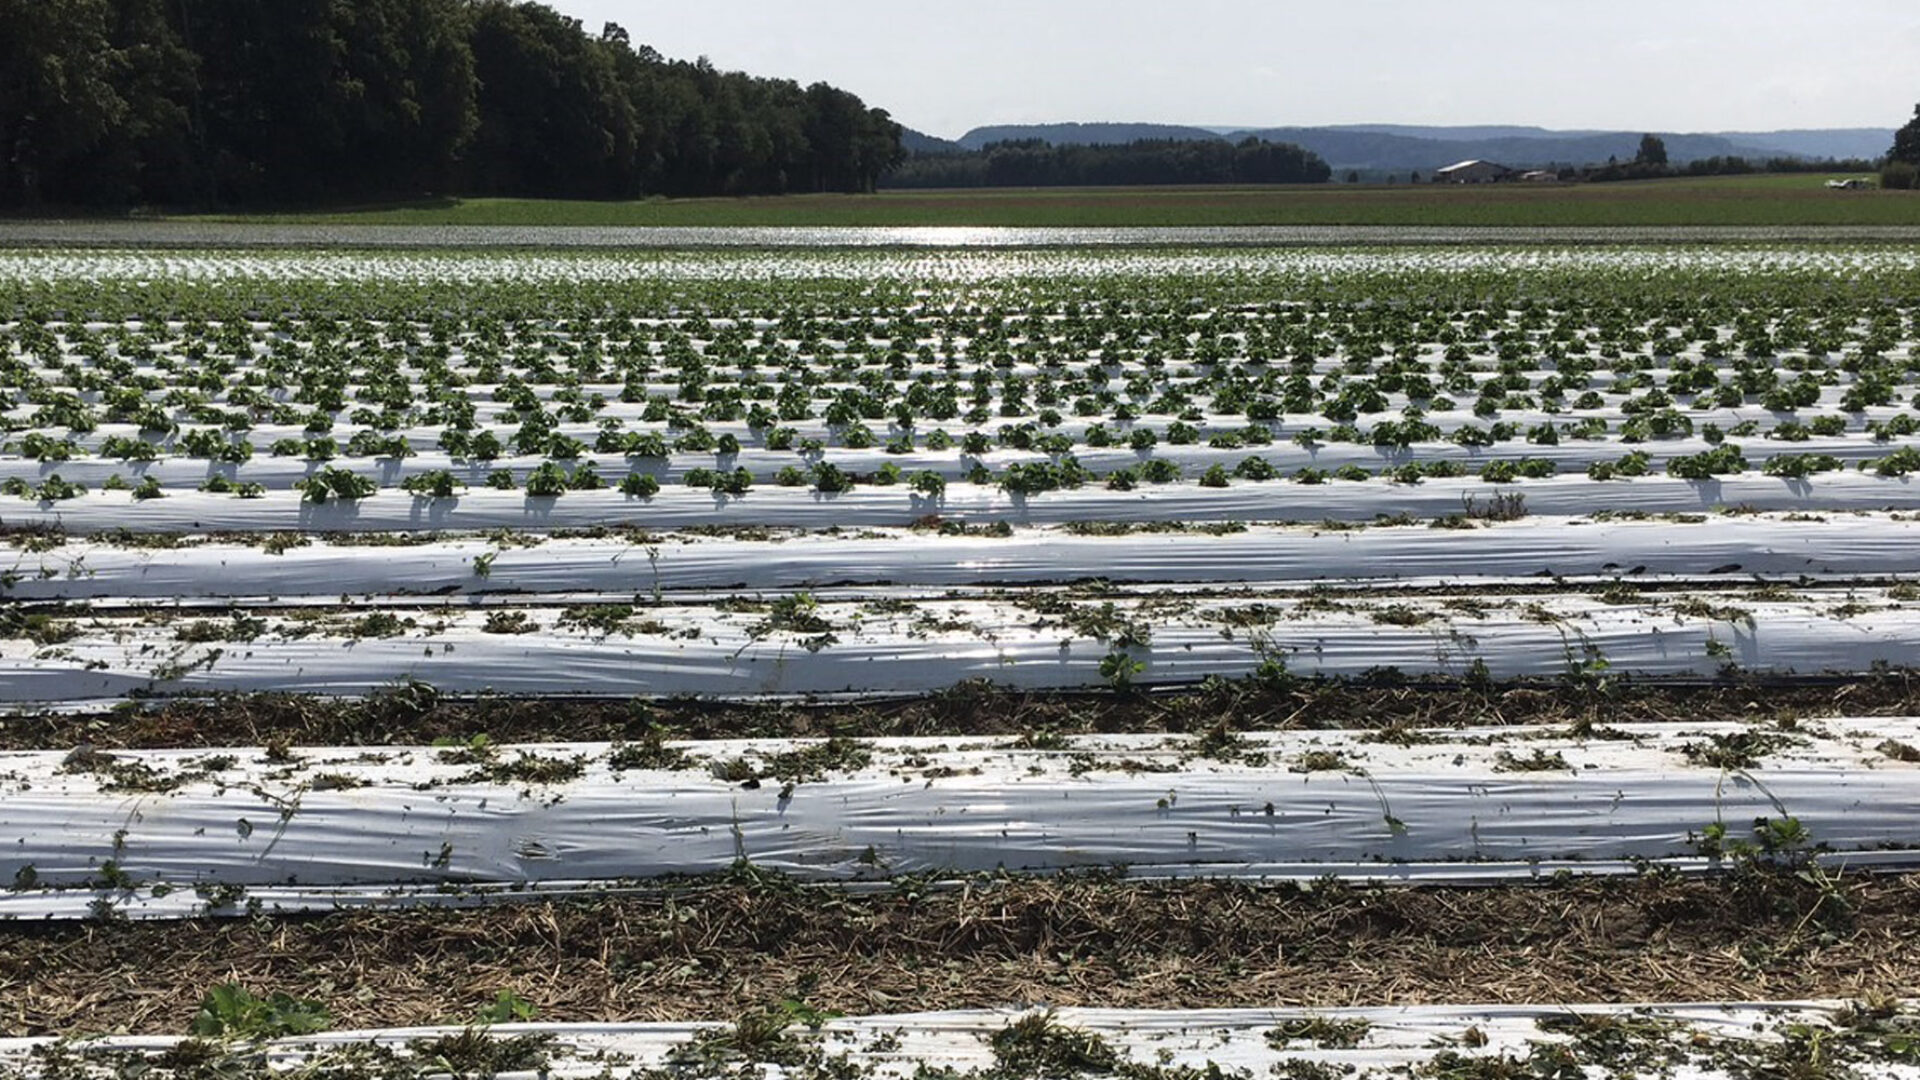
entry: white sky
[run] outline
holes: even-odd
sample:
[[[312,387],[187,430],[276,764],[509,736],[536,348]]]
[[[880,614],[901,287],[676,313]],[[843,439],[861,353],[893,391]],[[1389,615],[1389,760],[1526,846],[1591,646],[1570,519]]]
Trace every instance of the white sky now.
[[[983,124],[1077,121],[1140,121],[1257,127],[1343,123],[1506,124],[1680,132],[1853,126],[1898,127],[1920,99],[1920,0],[942,0],[546,0],[596,32],[609,19],[671,58],[707,56],[722,69],[841,85],[911,127],[948,138]]]

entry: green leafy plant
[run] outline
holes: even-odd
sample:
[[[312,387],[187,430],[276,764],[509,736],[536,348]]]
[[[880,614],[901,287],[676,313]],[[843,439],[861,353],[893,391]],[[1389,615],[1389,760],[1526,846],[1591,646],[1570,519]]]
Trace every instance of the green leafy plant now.
[[[330,498],[345,501],[355,500],[372,496],[378,489],[377,481],[342,468],[325,467],[295,485],[302,490],[305,501],[324,502]]]
[[[539,1013],[534,1003],[510,989],[502,989],[497,994],[494,1001],[482,1007],[475,1015],[475,1023],[484,1025],[533,1021]]]
[[[1047,1011],[1028,1014],[995,1033],[990,1040],[999,1071],[1008,1077],[1031,1078],[1062,1078],[1113,1074],[1122,1064],[1120,1055],[1101,1036],[1060,1023],[1054,1013]]]
[[[566,493],[569,489],[567,472],[555,462],[547,461],[538,466],[528,475],[524,487],[526,494],[533,497],[556,497]]]
[[[240,984],[230,982],[214,987],[207,992],[190,1024],[190,1030],[196,1036],[232,1039],[266,1039],[324,1031],[332,1022],[328,1011],[317,1002],[278,992],[258,998]]]
[[[439,469],[409,476],[403,480],[401,486],[403,490],[418,497],[433,498],[449,498],[454,496],[458,487],[465,487],[464,483],[447,470]]]
[[[1146,671],[1147,665],[1145,661],[1136,658],[1124,648],[1115,647],[1099,663],[1099,674],[1115,691],[1123,694],[1132,690],[1135,678]]]

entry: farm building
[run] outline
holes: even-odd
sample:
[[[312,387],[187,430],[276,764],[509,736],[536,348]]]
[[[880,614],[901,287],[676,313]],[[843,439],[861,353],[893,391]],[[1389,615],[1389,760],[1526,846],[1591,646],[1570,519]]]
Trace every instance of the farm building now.
[[[1433,180],[1437,183],[1483,183],[1507,179],[1514,171],[1499,164],[1475,159],[1462,161],[1438,170],[1434,173]]]

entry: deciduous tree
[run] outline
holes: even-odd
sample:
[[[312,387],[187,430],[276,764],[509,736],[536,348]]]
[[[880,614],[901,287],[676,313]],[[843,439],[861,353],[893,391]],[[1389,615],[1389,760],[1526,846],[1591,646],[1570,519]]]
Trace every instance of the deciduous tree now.
[[[57,182],[79,157],[92,151],[128,120],[129,106],[113,83],[114,61],[109,39],[114,13],[107,0],[0,0],[0,131],[0,205],[29,205],[44,201],[76,201]]]
[[[1920,166],[1920,104],[1916,104],[1914,112],[1914,116],[1902,127],[1896,131],[1893,145],[1889,152],[1890,160]]]
[[[900,126],[846,90],[718,70],[706,61],[668,61],[613,23],[595,35],[547,5],[519,0],[0,0],[0,208],[45,203],[247,204],[351,201],[435,192],[589,198],[867,190],[902,158]]]

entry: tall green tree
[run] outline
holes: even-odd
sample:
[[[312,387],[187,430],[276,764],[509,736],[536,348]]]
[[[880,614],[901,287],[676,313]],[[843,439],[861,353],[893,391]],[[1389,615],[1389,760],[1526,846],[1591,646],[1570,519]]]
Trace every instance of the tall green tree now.
[[[1894,141],[1889,153],[1890,160],[1920,167],[1920,104],[1916,104],[1913,117],[1902,127],[1896,131]]]
[[[1668,153],[1663,140],[1657,136],[1649,133],[1642,136],[1635,159],[1636,164],[1648,166],[1663,167],[1669,163]]]
[[[804,129],[809,147],[810,166],[807,189],[815,191],[872,191],[880,174],[905,159],[899,144],[901,130],[883,109],[870,109],[855,95],[822,82],[809,85],[805,92],[806,118]]]
[[[0,0],[0,208],[44,202],[254,204],[346,201],[437,192],[596,198],[867,189],[901,158],[899,126],[845,90],[717,70],[708,61],[670,62],[611,23],[595,35],[547,5],[519,0]]]
[[[579,22],[542,5],[485,0],[473,9],[473,49],[480,115],[468,177],[474,189],[483,193],[604,198],[635,194],[636,128],[632,104],[620,88],[614,54],[619,44],[585,36]]]
[[[226,200],[327,200],[416,192],[442,178],[475,126],[472,56],[466,38],[464,7],[455,0],[196,0],[189,9],[188,41],[203,61],[197,112],[215,192]]]
[[[345,48],[344,63],[357,87],[346,123],[354,138],[349,158],[354,175],[386,175],[386,182],[368,186],[378,194],[448,190],[457,155],[465,149],[478,126],[477,89],[465,10],[454,0],[355,0],[345,18],[334,17]]]
[[[183,43],[166,16],[164,0],[108,0],[112,10],[107,35],[106,76],[126,106],[118,122],[92,147],[69,158],[53,180],[69,201],[93,205],[124,205],[136,202],[189,202],[194,196],[194,154],[189,106],[196,84],[198,59]]]
[[[129,105],[114,84],[113,52],[109,38],[115,15],[107,0],[0,0],[0,131],[0,205],[30,205],[45,201],[75,201],[60,181],[81,157],[96,150],[129,116]]]
[[[480,128],[474,137],[468,183],[479,192],[573,198],[613,198],[637,194],[636,129],[633,106],[622,90],[614,57],[619,44],[585,36],[578,21],[540,4],[508,4],[502,0],[485,0],[474,12],[474,71],[480,80]]]

